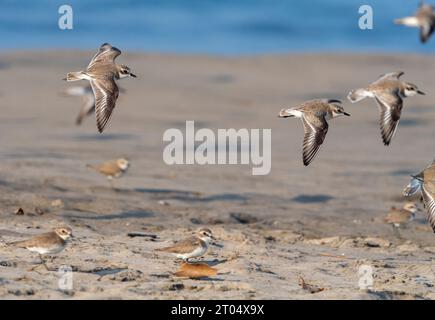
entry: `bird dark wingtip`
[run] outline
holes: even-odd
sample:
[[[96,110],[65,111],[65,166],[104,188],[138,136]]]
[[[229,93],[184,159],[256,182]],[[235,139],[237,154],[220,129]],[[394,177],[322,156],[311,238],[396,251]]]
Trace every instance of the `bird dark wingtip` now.
[[[423,31],[421,31],[420,38],[421,43],[423,43],[423,44],[427,42],[430,36],[423,33]]]

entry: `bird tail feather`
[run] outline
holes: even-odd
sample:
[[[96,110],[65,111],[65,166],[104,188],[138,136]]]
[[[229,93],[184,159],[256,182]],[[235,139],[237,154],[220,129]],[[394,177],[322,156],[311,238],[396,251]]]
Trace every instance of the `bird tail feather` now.
[[[350,91],[347,97],[352,103],[354,103],[362,100],[366,98],[367,97],[367,93],[366,89],[361,89],[358,89]]]
[[[85,79],[83,74],[80,70],[79,72],[69,72],[64,80],[69,81],[76,81]]]

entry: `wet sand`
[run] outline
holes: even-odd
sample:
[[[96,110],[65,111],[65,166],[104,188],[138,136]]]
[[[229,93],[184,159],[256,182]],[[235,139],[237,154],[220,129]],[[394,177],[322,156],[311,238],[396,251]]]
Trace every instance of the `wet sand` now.
[[[434,158],[435,114],[435,81],[430,72],[435,66],[435,58],[427,56],[349,55],[300,55],[245,57],[232,58],[123,53],[117,62],[129,65],[138,78],[120,81],[128,93],[122,95],[104,135],[97,134],[94,118],[90,118],[79,128],[74,123],[81,99],[64,97],[58,93],[70,85],[61,80],[67,72],[85,67],[92,52],[48,52],[0,54],[1,153],[0,159],[0,299],[104,299],[109,298],[132,299],[435,299],[435,239],[423,213],[397,236],[382,220],[391,205],[400,206],[405,202],[401,193],[411,174],[419,171]],[[195,120],[195,128],[272,128],[272,172],[266,176],[252,176],[250,165],[188,165],[168,166],[162,160],[164,130],[171,128],[184,129],[186,120]],[[373,99],[351,105],[345,98],[349,90],[366,85],[383,73],[404,70],[404,79],[417,84],[427,95],[407,99],[399,128],[390,147],[383,147],[378,127],[378,111]],[[313,98],[339,98],[352,117],[332,120],[326,140],[313,163],[307,168],[303,167],[301,156],[303,129],[299,119],[277,119],[279,110]],[[214,247],[203,259],[219,271],[212,279],[195,280],[177,279],[172,276],[180,264],[173,257],[153,250],[186,236],[203,225],[213,230],[222,247]],[[64,265],[72,266],[75,288],[67,293],[58,289],[58,272],[39,269],[28,271],[39,259],[34,254],[4,244],[50,229],[60,224],[71,225],[77,240],[48,264],[54,269]],[[131,161],[131,168],[127,175],[114,182],[115,189],[111,189],[105,178],[87,169],[86,164],[93,164],[126,155]],[[373,267],[373,290],[360,290],[358,270],[362,264]],[[323,290],[314,294],[298,285],[301,276],[306,282]],[[144,233],[146,237],[129,237],[132,232]],[[25,215],[13,214],[20,207],[24,209]],[[62,206],[53,206],[52,201],[61,199]],[[43,215],[33,214],[36,207],[43,210]]]

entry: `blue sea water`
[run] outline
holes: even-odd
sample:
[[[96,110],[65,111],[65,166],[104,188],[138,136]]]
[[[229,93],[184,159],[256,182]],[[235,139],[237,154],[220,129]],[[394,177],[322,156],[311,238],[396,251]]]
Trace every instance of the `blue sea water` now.
[[[0,50],[68,48],[93,49],[106,41],[123,49],[142,51],[177,53],[200,53],[232,55],[298,52],[383,52],[435,53],[435,36],[424,46],[419,41],[418,30],[393,24],[393,19],[413,14],[417,8],[419,0],[79,0],[0,0]],[[58,26],[58,7],[67,3],[73,7],[73,30],[60,30]],[[374,20],[374,30],[361,30],[358,26],[359,15],[358,10],[361,5],[369,5],[373,8]]]

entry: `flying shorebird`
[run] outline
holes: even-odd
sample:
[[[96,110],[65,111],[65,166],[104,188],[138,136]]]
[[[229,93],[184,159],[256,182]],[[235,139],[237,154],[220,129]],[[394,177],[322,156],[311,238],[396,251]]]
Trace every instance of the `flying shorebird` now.
[[[314,158],[317,153],[319,148],[323,143],[328,130],[328,123],[326,121],[343,115],[350,116],[350,114],[344,111],[343,107],[340,105],[342,101],[330,99],[324,99],[320,100],[312,100],[302,103],[299,107],[287,109],[282,109],[279,114],[280,118],[294,117],[301,118],[304,126],[304,132],[305,132],[303,144],[303,162],[305,166],[308,166]]]
[[[422,43],[427,42],[430,37],[435,29],[435,15],[432,6],[421,1],[419,8],[415,15],[416,16],[404,17],[406,18],[397,19],[393,22],[410,27],[415,27],[420,28],[420,39]]]
[[[82,97],[82,106],[78,115],[76,119],[76,125],[81,125],[84,119],[94,114],[95,110],[95,100],[93,91],[90,84],[85,86],[76,86],[70,87],[61,92],[66,96],[78,96]],[[122,94],[126,92],[126,90],[119,86],[119,90]]]
[[[396,131],[400,120],[403,103],[404,98],[414,96],[418,94],[424,95],[425,93],[419,90],[415,84],[410,83],[400,80],[400,78],[405,72],[394,72],[383,75],[377,80],[371,84],[366,88],[362,88],[350,91],[347,98],[353,103],[358,102],[368,97],[376,99],[380,112],[380,124],[381,134],[384,145],[388,146]]]
[[[68,242],[72,236],[72,229],[68,227],[57,227],[53,231],[37,235],[27,240],[19,241],[7,244],[20,248],[25,248],[32,252],[38,252],[41,262],[47,270],[48,269],[45,260],[43,259],[43,255],[51,255],[56,254],[62,251],[66,246]]]
[[[203,256],[207,251],[209,247],[210,243],[214,238],[210,229],[206,228],[202,228],[197,231],[195,235],[191,237],[177,242],[172,246],[162,248],[154,249],[157,251],[171,253],[175,255],[178,258],[188,262],[189,259]]]
[[[69,81],[86,80],[90,82],[95,99],[96,110],[95,111],[98,131],[102,134],[109,120],[116,103],[119,94],[119,90],[115,80],[121,79],[129,76],[136,77],[127,66],[116,64],[114,60],[121,54],[121,51],[107,43],[105,43],[100,47],[98,52],[94,56],[85,70],[81,71],[68,73],[65,80]]]
[[[409,196],[414,194],[420,190],[422,195],[423,200],[426,210],[427,210],[428,220],[435,234],[435,159],[432,164],[418,174],[412,177],[411,181],[404,190],[403,192],[405,196]]]

